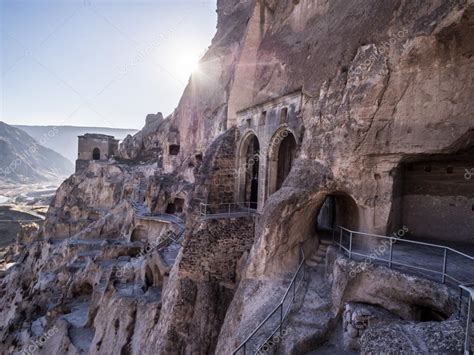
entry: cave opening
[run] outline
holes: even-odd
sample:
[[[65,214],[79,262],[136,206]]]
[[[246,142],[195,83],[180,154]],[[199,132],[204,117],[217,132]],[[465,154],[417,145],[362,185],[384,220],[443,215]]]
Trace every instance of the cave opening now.
[[[184,208],[184,199],[180,198],[175,198],[172,202],[168,203],[165,213],[170,214],[182,213]]]
[[[405,226],[409,229],[411,237],[426,241],[442,241],[458,246],[463,249],[474,244],[474,237],[471,232],[474,228],[474,215],[473,211],[474,199],[474,185],[468,177],[474,166],[474,147],[450,154],[436,155],[408,158],[398,166],[394,173],[393,203],[390,216],[389,230],[397,230]]]
[[[336,227],[341,226],[353,230],[357,230],[359,226],[358,224],[359,218],[357,205],[353,198],[349,194],[335,192],[327,195],[316,217],[314,226],[317,233],[321,235],[330,234]]]
[[[89,298],[90,298],[93,292],[93,287],[90,283],[86,282],[81,284],[77,285],[73,288],[72,297],[73,298],[75,299],[84,297]]]
[[[133,231],[131,237],[131,242],[143,242],[147,240],[147,231],[145,227],[141,226],[137,226]]]
[[[179,154],[180,150],[180,145],[174,144],[173,144],[169,146],[169,155],[175,156]]]
[[[147,265],[145,273],[144,284],[145,288],[145,292],[147,290],[154,285],[154,280],[153,273],[149,265]]]
[[[447,320],[448,318],[447,316],[439,311],[427,306],[417,306],[416,309],[416,320],[420,322],[439,322]]]

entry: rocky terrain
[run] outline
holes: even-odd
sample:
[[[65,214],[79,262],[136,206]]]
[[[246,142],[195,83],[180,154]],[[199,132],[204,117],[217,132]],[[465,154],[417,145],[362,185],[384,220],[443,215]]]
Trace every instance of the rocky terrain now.
[[[281,308],[289,311],[285,328],[264,352],[286,354],[325,353],[334,343],[333,335],[342,333],[336,348],[348,347],[364,353],[462,353],[464,324],[458,316],[458,287],[377,265],[360,268],[331,246],[332,240],[314,227],[328,194],[342,202],[345,227],[385,235],[396,229],[398,202],[404,190],[399,188],[400,166],[426,159],[459,161],[459,166],[474,167],[474,105],[474,0],[425,1],[327,0],[241,1],[217,0],[217,33],[201,64],[201,75],[193,75],[175,112],[167,118],[150,114],[142,131],[125,139],[115,160],[90,162],[88,168],[64,181],[51,203],[43,227],[20,232],[15,246],[5,257],[9,265],[0,283],[0,349],[6,354],[31,347],[40,354],[231,354],[272,311],[290,285],[292,307],[285,302]],[[289,174],[278,190],[259,199],[257,211],[242,209],[234,216],[220,204],[239,202],[233,187],[239,187],[239,165],[252,122],[238,120],[241,111],[295,92],[301,93],[301,106],[294,118],[302,125],[295,136],[296,152]],[[278,323],[277,316],[263,325],[262,332],[249,339],[247,353],[257,351]],[[474,187],[465,177],[457,199],[472,206]],[[474,281],[473,263],[462,268],[467,281]],[[261,113],[261,127],[254,130],[258,135],[273,128],[265,125],[265,115]],[[226,219],[208,216],[208,210],[229,215]],[[451,184],[436,196],[443,202]],[[283,120],[279,131],[291,129]],[[450,165],[445,174],[459,173]],[[274,158],[270,142],[268,161]],[[351,277],[354,268],[362,271]],[[268,179],[260,173],[256,180]],[[369,327],[372,318],[377,326]]]
[[[73,167],[72,163],[58,153],[41,145],[25,132],[21,130],[0,122],[0,153],[1,157],[0,164],[0,180],[3,184],[7,183],[20,184],[27,184],[50,181],[56,181],[63,178],[68,175],[73,171]]]

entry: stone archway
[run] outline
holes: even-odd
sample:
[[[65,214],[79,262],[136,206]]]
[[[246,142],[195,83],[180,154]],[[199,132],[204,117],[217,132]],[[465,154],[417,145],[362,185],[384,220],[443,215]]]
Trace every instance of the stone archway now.
[[[238,167],[239,177],[238,182],[239,186],[238,201],[241,202],[249,203],[249,207],[257,210],[260,184],[259,176],[260,160],[260,144],[257,136],[253,132],[249,132],[242,140],[241,148],[239,154]]]
[[[148,236],[147,229],[143,226],[140,225],[135,227],[131,235],[131,237],[130,241],[133,242],[143,242],[147,240],[148,238]]]
[[[340,226],[353,230],[357,230],[359,226],[359,215],[357,205],[353,198],[348,194],[341,192],[334,192],[327,195],[315,219],[315,225],[317,232],[322,233],[331,231]]]
[[[268,158],[267,183],[268,187],[267,194],[268,196],[280,189],[282,185],[289,173],[293,164],[295,158],[297,145],[296,140],[292,132],[287,129],[284,129],[277,131],[270,141],[270,146]]]

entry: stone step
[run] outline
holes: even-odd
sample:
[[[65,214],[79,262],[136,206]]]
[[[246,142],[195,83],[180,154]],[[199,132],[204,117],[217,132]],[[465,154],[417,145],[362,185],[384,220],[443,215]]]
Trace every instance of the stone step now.
[[[320,245],[323,245],[327,247],[331,245],[332,245],[333,241],[332,243],[332,240],[324,239],[320,239]]]
[[[326,254],[327,251],[325,250],[318,249],[314,254],[314,255],[319,256],[325,258]]]
[[[320,244],[318,250],[327,251],[327,250],[329,247],[329,245],[325,244]]]
[[[313,262],[320,263],[324,261],[324,257],[320,255],[314,254],[310,257],[310,259],[309,260]]]
[[[306,265],[307,265],[311,267],[316,267],[320,264],[317,262],[315,262],[310,260],[306,260]]]

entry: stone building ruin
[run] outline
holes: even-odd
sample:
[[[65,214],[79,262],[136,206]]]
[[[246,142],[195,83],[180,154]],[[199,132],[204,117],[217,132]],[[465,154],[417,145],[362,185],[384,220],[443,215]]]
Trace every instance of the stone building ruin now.
[[[82,171],[86,168],[90,161],[98,161],[107,160],[112,157],[117,153],[119,141],[112,136],[100,134],[89,134],[89,133],[78,137],[78,158],[76,161],[76,174]]]
[[[261,211],[268,197],[280,188],[288,175],[302,140],[303,126],[300,114],[302,102],[302,95],[301,90],[291,94],[282,96],[237,112],[240,140],[237,144],[236,168],[237,174],[235,190],[235,202],[250,201],[252,207]]]

